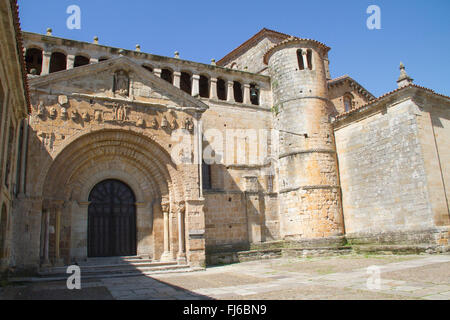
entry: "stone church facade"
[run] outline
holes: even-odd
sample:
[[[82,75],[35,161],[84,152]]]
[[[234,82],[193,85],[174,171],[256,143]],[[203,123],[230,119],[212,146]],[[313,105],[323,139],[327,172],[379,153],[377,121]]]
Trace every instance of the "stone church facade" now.
[[[397,90],[377,98],[349,76],[331,79],[327,45],[314,40],[300,38],[264,29],[220,60],[205,64],[182,60],[177,52],[173,58],[144,53],[140,49],[130,50],[102,46],[96,37],[92,43],[57,38],[48,30],[46,35],[22,32],[31,111],[24,123],[22,165],[18,170],[19,190],[11,201],[14,220],[9,236],[8,255],[3,264],[21,269],[67,265],[94,257],[141,256],[156,261],[196,266],[217,262],[219,257],[269,244],[312,245],[342,245],[346,243],[371,243],[448,245],[449,230],[450,168],[450,98],[414,84],[402,65]]]

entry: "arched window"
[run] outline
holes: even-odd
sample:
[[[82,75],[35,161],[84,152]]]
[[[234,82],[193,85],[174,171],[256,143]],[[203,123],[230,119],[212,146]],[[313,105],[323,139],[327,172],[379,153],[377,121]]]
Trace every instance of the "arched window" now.
[[[307,49],[307,57],[308,69],[312,70],[313,69],[312,62],[312,51],[311,49]]]
[[[344,105],[344,109],[346,113],[347,112],[350,111],[353,107],[353,96],[350,94],[345,94],[343,98]]]
[[[298,49],[297,51],[297,55],[299,70],[304,70],[305,66],[304,68],[303,55],[302,53],[303,53],[302,49]]]
[[[244,102],[243,101],[242,87],[240,82],[236,81],[234,81],[233,86],[235,102],[240,103]]]
[[[42,50],[35,48],[29,48],[31,49],[27,49],[25,58],[26,64],[27,73],[30,74],[40,75],[42,70],[42,63],[43,59],[42,54]]]
[[[260,92],[256,84],[251,84],[250,87],[250,99],[252,104],[255,105],[259,105],[260,103]]]
[[[76,56],[74,62],[74,67],[78,67],[90,64],[90,59],[86,57],[79,55],[80,56]]]
[[[199,91],[200,97],[207,98],[209,98],[210,94],[209,80],[206,76],[200,75],[199,86]]]
[[[226,92],[226,85],[224,80],[219,78],[218,77],[217,84],[217,95],[219,100],[225,100],[227,99]]]
[[[154,70],[151,66],[147,65],[143,65],[141,66],[150,72],[153,73]]]
[[[53,53],[52,53],[50,61],[50,71],[48,72],[52,73],[64,70],[66,70],[67,66],[67,62],[66,55],[63,53],[59,52],[55,52]]]
[[[5,254],[4,256],[5,250],[6,235],[7,227],[7,211],[6,206],[4,203],[2,206],[0,221],[0,259],[5,258]]]
[[[161,74],[161,78],[166,81],[172,84],[173,84],[173,72],[169,69],[162,69]]]
[[[190,95],[191,95],[192,91],[191,75],[190,74],[185,72],[181,72],[180,85],[180,89]]]

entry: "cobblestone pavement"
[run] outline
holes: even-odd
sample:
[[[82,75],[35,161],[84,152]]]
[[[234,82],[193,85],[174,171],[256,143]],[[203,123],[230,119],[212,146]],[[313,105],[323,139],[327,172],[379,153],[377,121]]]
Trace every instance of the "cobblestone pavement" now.
[[[165,300],[177,299],[182,300],[222,299],[237,300],[268,299],[272,300],[301,299],[415,299],[450,300],[450,255],[390,256],[369,255],[371,256],[350,255],[346,256],[313,258],[309,259],[286,259],[264,260],[210,268],[205,271],[189,273],[165,274],[124,278],[109,278],[93,281],[82,282],[82,291],[70,292],[65,288],[65,283],[44,283],[15,287],[7,287],[3,289],[2,299],[93,299],[146,300],[150,299]],[[379,267],[381,281],[378,287],[367,269],[373,266]]]

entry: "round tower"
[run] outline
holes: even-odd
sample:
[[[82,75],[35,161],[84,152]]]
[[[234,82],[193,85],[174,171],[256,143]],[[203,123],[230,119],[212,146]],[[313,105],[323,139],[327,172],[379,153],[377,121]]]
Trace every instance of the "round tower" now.
[[[264,61],[269,67],[272,83],[276,128],[279,132],[279,146],[278,177],[280,212],[280,234],[285,239],[320,238],[343,235],[344,231],[334,135],[330,119],[332,105],[328,98],[327,71],[326,61],[330,48],[319,42],[307,39],[289,38],[269,50],[264,57]]]

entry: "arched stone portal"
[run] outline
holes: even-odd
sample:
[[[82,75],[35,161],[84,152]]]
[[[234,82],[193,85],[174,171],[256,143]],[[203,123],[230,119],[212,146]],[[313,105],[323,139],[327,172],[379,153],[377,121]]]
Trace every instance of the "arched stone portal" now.
[[[120,255],[138,254],[160,261],[175,260],[177,256],[184,255],[185,245],[185,236],[183,228],[177,227],[180,223],[177,217],[179,203],[185,203],[184,177],[187,173],[173,163],[168,152],[153,140],[135,132],[120,130],[106,129],[81,135],[56,152],[54,160],[48,169],[42,186],[43,202],[43,230],[42,261],[61,263],[63,258],[66,264],[85,259],[90,255],[88,231],[89,212],[92,207],[92,192],[98,184],[106,180],[116,180],[128,186],[132,190],[135,197],[136,221],[136,249],[113,252],[108,254],[104,252],[96,252],[91,256]]]

